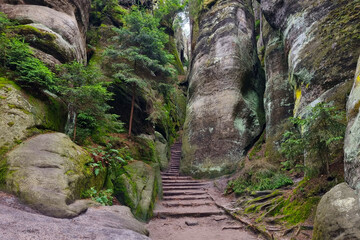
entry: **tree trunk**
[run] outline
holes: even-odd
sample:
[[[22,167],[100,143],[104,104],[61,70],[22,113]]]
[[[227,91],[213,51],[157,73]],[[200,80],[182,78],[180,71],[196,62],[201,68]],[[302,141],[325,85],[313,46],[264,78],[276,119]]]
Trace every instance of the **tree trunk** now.
[[[73,136],[73,140],[75,143],[76,137],[77,123],[77,114],[75,111],[74,129]]]
[[[134,111],[135,97],[135,88],[136,86],[134,82],[132,85],[132,95],[131,110],[129,124],[129,130],[128,135],[130,138],[131,134],[132,128],[133,115]]]

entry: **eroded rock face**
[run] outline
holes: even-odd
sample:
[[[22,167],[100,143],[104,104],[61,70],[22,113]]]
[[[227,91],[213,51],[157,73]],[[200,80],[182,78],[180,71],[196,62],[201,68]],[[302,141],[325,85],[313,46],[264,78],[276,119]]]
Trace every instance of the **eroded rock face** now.
[[[21,199],[38,211],[49,216],[70,218],[76,216],[85,211],[92,202],[88,200],[78,200],[82,192],[91,187],[98,189],[103,186],[105,175],[106,174],[102,173],[95,177],[90,167],[85,165],[92,161],[91,158],[87,152],[72,142],[69,137],[61,133],[50,133],[39,135],[29,139],[21,144],[8,154],[6,158],[7,170],[5,179],[6,189],[15,194]]]
[[[229,0],[220,0],[207,12],[200,16],[199,29],[199,34],[193,54],[189,79],[189,95],[183,139],[183,150],[184,158],[181,165],[181,172],[196,176],[216,176],[233,171],[243,155],[245,150],[262,131],[264,124],[263,100],[264,80],[260,76],[253,31],[254,21],[250,1],[241,2]]]
[[[347,116],[348,122],[346,134],[345,139],[344,151],[345,173],[345,179],[348,184],[353,188],[360,192],[360,157],[359,153],[360,149],[360,94],[360,56],[359,59],[355,76],[354,84],[347,103]]]
[[[133,161],[123,168],[125,172],[116,178],[114,182],[114,194],[117,199],[131,208],[136,216],[144,220],[148,220],[152,215],[154,203],[160,187],[161,186],[160,169],[158,165],[154,164],[151,166],[141,161]]]
[[[57,131],[62,131],[64,127],[65,122],[66,112],[65,108],[55,99],[50,98],[41,100],[25,92],[17,85],[13,82],[0,77],[0,127],[1,131],[0,138],[0,161],[3,153],[5,153],[15,145],[15,144],[20,142],[40,130],[36,128],[49,129]]]
[[[287,61],[284,50],[284,47],[280,33],[272,28],[266,21],[264,21],[263,36],[263,41],[266,42],[264,57],[266,80],[266,88],[264,96],[264,103],[266,119],[266,135],[268,140],[278,133],[278,128],[284,120],[292,116],[293,112],[294,102],[293,89],[290,84],[288,78],[288,68]]]
[[[90,0],[63,0],[59,1],[47,0],[34,1],[28,0],[0,0],[0,10],[8,15],[9,18],[16,19],[27,26],[33,27],[42,33],[50,34],[51,38],[47,41],[43,41],[38,35],[39,33],[34,30],[20,31],[20,34],[24,35],[27,42],[36,49],[35,54],[42,60],[51,66],[55,64],[62,63],[74,60],[85,62],[87,57],[86,52],[86,41],[85,36],[88,25],[90,5]]]
[[[62,239],[66,240],[79,239],[89,239],[140,240],[148,240],[148,233],[143,224],[135,219],[128,208],[124,206],[118,206],[91,208],[84,214],[73,219],[58,219],[37,214],[26,212],[6,206],[0,204],[0,230],[2,238],[7,239]]]
[[[351,84],[345,84],[352,81],[354,71],[360,51],[358,47],[358,37],[360,29],[359,14],[360,3],[354,0],[350,1],[345,0],[329,1],[324,0],[316,1],[303,1],[261,0],[261,6],[262,10],[267,20],[274,29],[280,30],[283,36],[284,47],[288,62],[289,80],[295,90],[294,95],[296,99],[294,112],[299,115],[309,104],[318,102],[318,99],[321,95],[325,101],[334,101],[336,105],[344,106],[346,101],[346,96],[351,88]],[[330,94],[326,94],[326,92],[343,83],[342,88],[346,88],[346,91],[334,92]]]
[[[354,190],[345,183],[341,183],[333,188],[323,196],[317,208],[314,226],[313,240],[353,239],[360,239],[360,208],[359,197]]]

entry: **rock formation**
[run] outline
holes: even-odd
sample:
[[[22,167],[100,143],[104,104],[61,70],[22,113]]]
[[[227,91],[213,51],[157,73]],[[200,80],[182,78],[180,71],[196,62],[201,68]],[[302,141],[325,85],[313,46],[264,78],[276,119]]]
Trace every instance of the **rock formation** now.
[[[35,55],[46,63],[51,66],[57,64],[75,60],[86,62],[87,57],[86,50],[86,39],[85,35],[88,26],[90,6],[90,0],[63,0],[59,1],[43,0],[39,1],[21,0],[0,0],[0,11],[6,13],[9,18],[16,19],[23,25],[19,27],[19,33],[25,36],[25,40],[35,49]],[[48,38],[44,40],[44,34],[47,34]]]
[[[123,168],[125,173],[117,177],[114,182],[114,195],[122,202],[133,209],[133,210],[140,219],[147,220],[151,217],[155,199],[159,190],[159,186],[161,186],[160,171],[158,164],[151,166],[141,161],[133,161]]]
[[[321,239],[360,239],[360,205],[359,201],[360,183],[360,157],[359,159],[360,143],[359,135],[360,131],[359,113],[360,91],[360,57],[358,62],[353,86],[347,104],[347,114],[348,124],[345,138],[344,151],[345,173],[345,179],[346,183],[342,183],[336,186],[323,196],[318,206],[316,214],[314,234],[314,240]]]
[[[45,215],[57,217],[74,217],[85,211],[92,202],[87,200],[78,200],[82,192],[91,187],[98,189],[103,186],[105,179],[103,173],[95,177],[90,167],[85,164],[93,161],[87,152],[72,142],[69,137],[61,133],[52,133],[48,134],[43,134],[29,139],[21,144],[8,154],[5,159],[6,163],[5,179],[6,189],[20,197],[25,202]]]
[[[360,93],[360,57],[359,59],[356,72],[353,87],[348,99],[347,106],[347,116],[348,122],[346,134],[345,139],[344,151],[345,173],[345,181],[349,184],[351,188],[355,189],[360,193],[360,158],[359,154],[360,148]]]
[[[262,131],[264,124],[263,100],[264,84],[256,53],[254,30],[254,19],[252,13],[250,1],[245,1],[241,3],[237,1],[218,1],[211,9],[200,16],[199,25],[199,33],[193,35],[198,35],[192,57],[189,76],[189,96],[186,120],[184,125],[183,148],[184,158],[181,167],[181,172],[197,176],[218,176],[233,171],[244,154],[246,149]]]
[[[64,129],[66,113],[65,108],[54,98],[50,96],[42,96],[42,99],[35,97],[21,89],[17,84],[4,78],[0,78],[0,127],[1,131],[0,138],[0,161],[2,153],[5,153],[15,145],[28,137],[42,131],[37,128],[44,129],[49,129],[57,131],[61,131]]]
[[[321,240],[344,239],[360,239],[360,207],[359,198],[355,191],[346,183],[342,183],[333,188],[323,196],[317,208],[314,230],[313,240]]]
[[[347,1],[343,0],[333,1],[316,1],[316,3],[305,1],[299,1],[265,0],[261,2],[261,8],[266,19],[273,28],[281,32],[283,39],[285,53],[288,60],[288,66],[289,80],[295,90],[295,104],[294,113],[299,114],[307,106],[312,103],[316,102],[319,97],[323,95],[325,102],[334,101],[344,106],[346,99],[346,95],[350,90],[354,71],[359,53],[357,34],[359,30],[359,23],[355,20],[360,16],[357,9],[354,5],[356,1]],[[347,91],[342,91],[326,93],[336,86],[347,89]]]
[[[38,239],[62,239],[66,240],[79,239],[94,239],[135,240],[146,240],[151,239],[145,236],[149,234],[143,224],[136,220],[131,213],[128,207],[122,206],[118,206],[90,208],[86,213],[73,219],[57,219],[33,213],[26,212],[6,206],[0,204],[0,230],[2,238],[7,239],[27,239],[31,238]]]

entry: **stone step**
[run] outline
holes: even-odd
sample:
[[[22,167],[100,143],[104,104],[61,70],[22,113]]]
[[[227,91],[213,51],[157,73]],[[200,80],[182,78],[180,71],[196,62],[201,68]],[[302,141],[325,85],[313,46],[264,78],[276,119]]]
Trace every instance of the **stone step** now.
[[[194,200],[173,200],[165,201],[161,204],[164,206],[167,207],[186,207],[195,206],[210,205],[214,205],[214,203],[212,200],[208,199],[196,199]]]
[[[204,188],[201,186],[163,186],[163,191],[169,191],[173,190],[177,191],[178,190],[201,190]]]
[[[195,183],[163,183],[163,187],[201,187],[203,188],[207,185]]]
[[[175,176],[175,174],[175,173],[163,173],[160,175],[165,176]],[[176,175],[178,175],[178,173],[176,173]]]
[[[209,195],[205,194],[201,195],[186,195],[170,196],[165,196],[163,197],[163,201],[180,200],[200,200],[211,199]]]
[[[187,195],[200,195],[205,194],[207,193],[203,190],[172,190],[170,191],[163,191],[163,196],[170,196]]]
[[[163,181],[161,182],[166,183],[193,183],[204,184],[208,184],[208,182],[196,180],[194,180],[190,178],[191,179],[163,179]]]
[[[214,215],[220,215],[224,214],[223,210],[220,209],[214,206],[199,206],[195,207],[186,207],[168,208],[164,208],[157,210],[154,211],[154,216],[157,217],[173,217],[177,218],[182,217],[204,217]]]
[[[166,175],[164,176],[163,174],[162,178],[162,180],[192,180],[192,178],[188,176],[166,176]],[[162,174],[164,173],[160,173]]]

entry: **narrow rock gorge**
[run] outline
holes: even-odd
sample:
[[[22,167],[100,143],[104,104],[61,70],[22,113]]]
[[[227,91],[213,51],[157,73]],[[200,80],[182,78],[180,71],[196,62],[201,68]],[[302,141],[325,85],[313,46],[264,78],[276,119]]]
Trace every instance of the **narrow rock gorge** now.
[[[0,0],[0,235],[7,239],[151,239],[165,239],[172,240],[191,237],[195,239],[265,239],[360,239],[360,212],[359,208],[360,172],[360,2],[356,0],[311,1],[279,0],[165,0],[161,1],[89,0]]]

